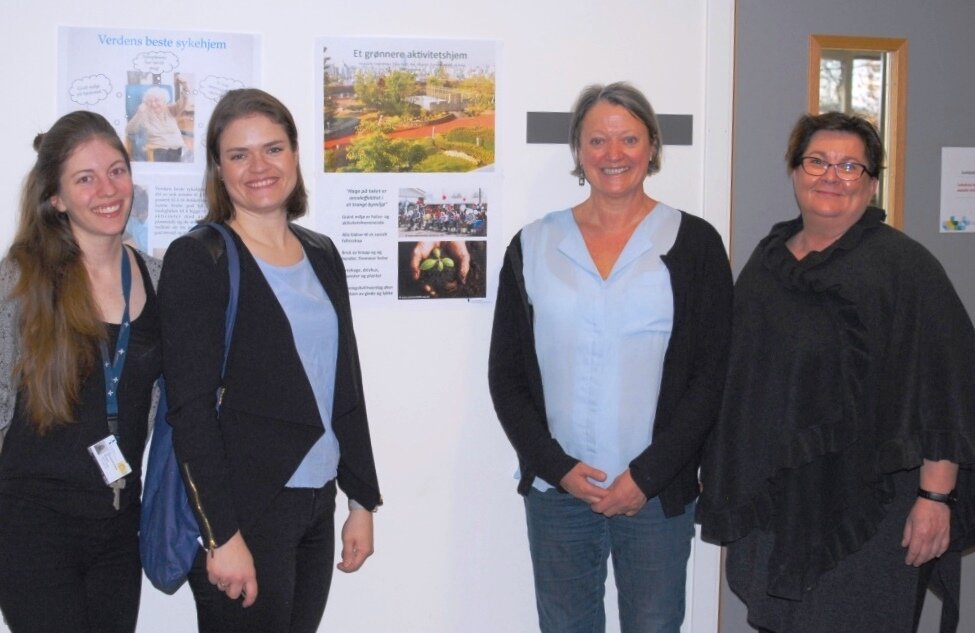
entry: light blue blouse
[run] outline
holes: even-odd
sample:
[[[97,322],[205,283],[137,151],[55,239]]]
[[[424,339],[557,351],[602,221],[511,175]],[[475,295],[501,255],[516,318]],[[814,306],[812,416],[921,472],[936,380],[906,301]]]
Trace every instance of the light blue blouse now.
[[[312,447],[285,486],[295,488],[319,488],[336,477],[340,453],[339,444],[331,426],[338,347],[338,320],[335,309],[306,257],[296,264],[289,266],[275,266],[254,257],[278,300],[290,323],[296,348],[315,397],[325,433]]]
[[[665,355],[673,323],[673,294],[669,273],[660,257],[672,248],[681,222],[680,212],[659,202],[635,229],[606,280],[600,276],[570,210],[556,211],[525,227],[521,233],[526,290],[534,312],[534,332],[550,432],[569,455],[607,473],[606,486],[627,469],[629,462],[650,445]],[[552,487],[538,477],[533,485],[541,491]]]

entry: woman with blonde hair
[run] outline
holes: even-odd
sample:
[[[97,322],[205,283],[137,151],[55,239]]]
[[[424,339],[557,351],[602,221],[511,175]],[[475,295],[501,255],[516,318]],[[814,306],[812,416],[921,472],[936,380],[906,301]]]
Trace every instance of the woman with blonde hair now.
[[[529,547],[533,566],[539,627],[543,633],[595,633],[605,631],[604,589],[611,555],[618,596],[620,630],[632,633],[678,633],[684,618],[686,565],[691,550],[695,501],[700,491],[697,474],[703,444],[718,412],[731,326],[732,275],[720,236],[707,222],[648,196],[644,181],[660,170],[662,143],[657,117],[645,96],[627,82],[587,86],[576,100],[570,126],[570,147],[580,185],[589,184],[589,196],[574,207],[549,213],[521,229],[508,246],[500,276],[489,358],[489,384],[496,413],[520,460],[518,491],[524,496]]]

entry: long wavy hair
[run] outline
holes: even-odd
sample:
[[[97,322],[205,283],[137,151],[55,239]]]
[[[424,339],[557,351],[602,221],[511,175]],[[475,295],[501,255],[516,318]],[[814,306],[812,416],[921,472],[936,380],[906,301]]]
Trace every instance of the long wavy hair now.
[[[54,427],[72,421],[79,400],[82,380],[95,367],[95,344],[106,337],[106,331],[94,298],[80,248],[72,233],[68,216],[53,207],[52,199],[58,192],[66,161],[79,146],[94,138],[102,139],[122,154],[129,168],[129,157],[114,128],[99,114],[78,110],[61,117],[47,132],[36,136],[33,145],[38,158],[25,180],[21,196],[19,226],[8,256],[19,268],[19,278],[11,296],[19,301],[20,354],[14,369],[14,377],[25,397],[25,411],[38,433],[43,434]]]

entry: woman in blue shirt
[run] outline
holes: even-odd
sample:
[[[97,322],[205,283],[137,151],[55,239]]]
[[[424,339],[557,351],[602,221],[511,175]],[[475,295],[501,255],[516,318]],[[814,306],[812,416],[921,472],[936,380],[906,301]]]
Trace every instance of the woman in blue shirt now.
[[[332,576],[336,482],[349,497],[349,514],[343,526],[340,571],[355,572],[373,551],[373,511],[381,502],[371,447],[344,267],[332,240],[290,222],[306,212],[307,198],[298,164],[297,131],[291,114],[277,99],[257,89],[229,91],[214,108],[207,135],[207,221],[223,223],[231,230],[240,254],[240,288],[237,317],[222,382],[224,315],[230,290],[225,254],[214,255],[194,232],[173,242],[167,252],[160,284],[164,361],[175,450],[200,527],[203,544],[189,576],[201,631],[292,633],[317,631],[324,610]],[[219,417],[215,409],[218,387],[222,389]]]
[[[731,273],[720,237],[708,223],[653,199],[644,192],[644,179],[660,170],[661,140],[655,113],[645,97],[628,83],[586,87],[574,108],[569,141],[581,186],[589,181],[591,196],[575,207],[551,213],[524,228],[510,243],[501,273],[490,354],[490,387],[497,414],[518,455],[541,631],[562,633],[599,631],[605,628],[603,598],[608,556],[613,556],[623,632],[678,632],[683,619],[685,572],[693,530],[693,504],[699,492],[697,473],[702,445],[716,416],[727,359],[731,308]]]

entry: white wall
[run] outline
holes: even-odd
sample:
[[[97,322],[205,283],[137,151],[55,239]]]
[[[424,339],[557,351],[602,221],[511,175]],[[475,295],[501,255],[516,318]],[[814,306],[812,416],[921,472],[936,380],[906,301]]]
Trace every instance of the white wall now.
[[[296,114],[303,147],[315,147],[314,86],[321,76],[314,64],[313,38],[322,35],[451,37],[499,40],[503,59],[498,71],[497,163],[502,175],[502,223],[492,223],[506,242],[519,227],[547,211],[580,202],[585,193],[568,173],[572,166],[567,146],[525,145],[525,111],[566,111],[584,84],[629,79],[646,92],[660,113],[688,113],[694,115],[694,145],[665,148],[663,170],[647,183],[652,196],[710,219],[728,239],[732,19],[734,0],[624,0],[608,5],[582,0],[503,0],[481,4],[432,0],[348,2],[171,1],[167,3],[42,1],[6,6],[0,26],[0,50],[8,68],[6,98],[0,106],[7,145],[0,158],[0,198],[9,206],[0,215],[0,248],[7,249],[14,229],[19,186],[34,157],[29,142],[55,119],[56,25],[132,27],[256,32],[263,36],[264,88],[281,98]],[[380,480],[386,503],[376,518],[377,553],[357,575],[337,574],[322,630],[515,633],[535,630],[534,602],[521,499],[514,490],[515,457],[495,418],[485,382],[492,305],[456,305],[432,311],[356,309],[355,315]],[[684,632],[716,631],[717,549],[696,542]],[[169,598],[148,587],[144,590],[139,632],[193,631],[195,619],[188,588]],[[309,151],[302,158],[307,182],[313,187],[317,156]]]

